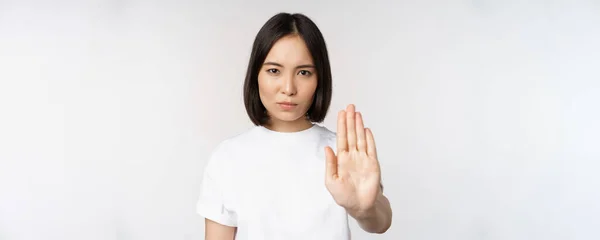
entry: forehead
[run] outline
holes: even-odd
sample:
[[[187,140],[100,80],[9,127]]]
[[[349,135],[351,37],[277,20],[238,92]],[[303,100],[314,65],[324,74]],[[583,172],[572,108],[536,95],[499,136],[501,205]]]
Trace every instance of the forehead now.
[[[269,52],[266,57],[265,62],[275,62],[279,63],[283,65],[291,65],[310,64],[314,63],[312,57],[304,41],[300,36],[296,35],[290,35],[282,38],[275,42],[275,43]]]

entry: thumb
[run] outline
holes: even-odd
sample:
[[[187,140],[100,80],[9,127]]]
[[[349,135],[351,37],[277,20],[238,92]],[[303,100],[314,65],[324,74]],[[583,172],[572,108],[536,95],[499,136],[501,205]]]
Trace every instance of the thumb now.
[[[325,146],[326,164],[326,179],[333,179],[338,176],[337,175],[337,158],[334,153],[331,147],[327,146],[326,148]]]

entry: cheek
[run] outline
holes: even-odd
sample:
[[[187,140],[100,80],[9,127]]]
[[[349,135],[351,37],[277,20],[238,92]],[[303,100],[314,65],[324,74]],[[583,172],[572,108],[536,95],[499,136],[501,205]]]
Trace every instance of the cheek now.
[[[275,89],[275,88],[273,84],[269,82],[269,80],[259,75],[258,80],[258,89],[261,100],[267,100],[273,98],[273,93]]]
[[[265,88],[267,87],[267,82],[264,78],[263,76],[262,78],[260,73],[257,80],[259,92],[265,92]]]
[[[310,83],[306,85],[305,89],[307,90],[305,91],[304,92],[303,97],[307,99],[308,101],[312,101],[313,96],[315,93],[317,87],[317,83],[316,78],[315,80],[310,82]]]

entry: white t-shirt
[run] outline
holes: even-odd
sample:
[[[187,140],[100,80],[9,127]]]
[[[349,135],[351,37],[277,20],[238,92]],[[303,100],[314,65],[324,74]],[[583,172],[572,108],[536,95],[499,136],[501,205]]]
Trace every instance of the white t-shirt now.
[[[204,217],[224,225],[237,227],[236,240],[279,240],[284,239],[345,240],[350,239],[350,233],[347,213],[343,207],[337,205],[325,186],[325,146],[330,146],[336,152],[336,134],[322,126],[315,124],[311,128],[299,132],[287,133],[273,131],[261,126],[257,126],[243,133],[223,141],[213,152],[205,168],[200,197],[197,206],[197,212]]]

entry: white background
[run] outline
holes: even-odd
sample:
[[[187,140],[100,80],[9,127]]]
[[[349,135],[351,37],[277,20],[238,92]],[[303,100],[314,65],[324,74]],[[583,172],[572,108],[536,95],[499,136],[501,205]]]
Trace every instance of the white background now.
[[[384,235],[366,235],[352,221],[353,239],[459,239],[463,240],[600,239],[600,3],[596,1],[509,1],[503,0],[374,2],[370,5],[313,1],[204,3],[200,1],[20,1],[0,1],[0,240],[108,240],[203,239],[203,219],[194,212],[204,164],[217,142],[252,127],[243,107],[241,89],[254,35],[266,20],[280,11],[305,13],[320,26],[329,48],[334,79],[334,96],[331,111],[323,125],[335,130],[335,113],[350,103],[355,103],[376,136],[387,196],[391,199],[394,215],[392,228]]]

